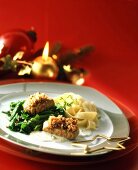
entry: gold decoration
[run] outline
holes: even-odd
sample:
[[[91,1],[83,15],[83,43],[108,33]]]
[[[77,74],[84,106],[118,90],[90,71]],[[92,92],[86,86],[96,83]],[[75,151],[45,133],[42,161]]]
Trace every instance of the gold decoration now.
[[[84,69],[73,67],[69,64],[73,63],[74,65],[74,60],[78,60],[81,57],[88,54],[90,52],[94,50],[94,47],[93,47],[89,45],[73,50],[67,52],[67,51],[63,52],[61,48],[62,48],[62,44],[59,42],[55,43],[53,47],[49,49],[49,43],[47,42],[45,46],[46,47],[40,49],[30,56],[30,60],[33,58],[33,61],[27,61],[22,60],[22,58],[25,54],[24,55],[24,51],[19,51],[13,56],[9,55],[3,56],[5,57],[0,58],[0,73],[1,75],[10,74],[10,71],[16,73],[14,76],[16,75],[21,76],[25,76],[27,75],[31,77],[31,78],[36,77],[41,78],[56,79],[59,81],[67,81],[74,84],[79,85],[80,85],[84,84],[85,80],[85,75],[86,73]],[[4,45],[4,41],[0,41],[0,54]]]
[[[18,73],[19,76],[30,75],[31,74],[31,70],[32,70],[30,66],[26,65],[25,67],[25,64],[21,70],[20,68],[20,71]]]
[[[109,150],[114,151],[112,150],[117,151],[118,151],[126,149],[126,148],[127,147],[123,146],[124,142],[130,139],[130,137],[108,137],[102,134],[99,134],[95,136],[92,139],[88,140],[76,141],[72,142],[72,144],[73,146],[82,147],[84,148],[84,154],[87,154],[97,152],[101,152]],[[97,139],[100,139],[98,138],[106,139],[106,141],[104,145],[105,146],[101,146],[99,147],[100,146],[91,147],[89,144]],[[72,153],[76,155],[82,154],[83,153]]]
[[[49,57],[46,61],[42,59],[42,57],[40,56],[35,59],[33,64],[32,65],[32,74],[36,77],[40,77],[51,78],[55,79],[57,77],[58,73],[58,68],[56,64],[53,59]]]
[[[70,79],[71,83],[78,85],[83,85],[85,81],[84,74],[83,73],[79,73],[75,72],[73,74],[73,71],[70,75]]]
[[[51,78],[55,79],[57,77],[58,73],[58,67],[56,63],[53,59],[51,59],[53,58],[48,56],[49,50],[49,43],[47,42],[43,51],[43,52],[42,56],[40,56],[35,59],[33,64],[32,65],[32,74],[36,77],[40,77]],[[55,59],[55,54],[54,57]]]
[[[63,68],[65,72],[67,79],[72,83],[77,85],[81,85],[84,84],[85,80],[84,75],[85,77],[85,73],[84,70],[73,68],[71,68],[71,65],[64,65]]]
[[[22,59],[23,55],[24,55],[24,51],[20,51],[18,52],[14,55],[13,60]]]

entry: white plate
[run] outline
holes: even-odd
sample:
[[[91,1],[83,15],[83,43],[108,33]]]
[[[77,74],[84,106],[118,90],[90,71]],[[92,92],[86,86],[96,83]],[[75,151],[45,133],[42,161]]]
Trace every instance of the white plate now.
[[[54,97],[67,92],[72,92],[80,95],[86,99],[94,102],[99,109],[101,116],[98,127],[95,131],[90,131],[81,134],[83,139],[89,139],[93,136],[99,134],[103,134],[109,137],[125,137],[129,136],[129,125],[127,120],[125,116],[119,108],[108,98],[96,90],[92,88],[82,86],[78,86],[66,84],[54,83],[18,83],[16,84],[6,85],[0,86],[0,92],[1,96],[0,102],[0,136],[5,139],[13,143],[24,147],[30,149],[42,152],[69,156],[69,155],[73,156],[77,156],[76,152],[77,153],[83,153],[78,156],[84,156],[83,152],[83,148],[79,148],[71,145],[71,141],[49,141],[51,135],[48,136],[42,132],[38,134],[28,135],[22,134],[18,132],[14,132],[10,131],[7,127],[8,119],[6,115],[1,112],[4,111],[8,111],[10,102],[25,99],[30,94],[32,94],[37,91],[47,93],[50,97]],[[94,148],[104,146],[106,141],[102,139],[101,140],[97,140],[90,145]],[[108,151],[102,152],[92,153],[88,155],[86,153],[85,156],[96,155],[107,153]],[[6,95],[6,93],[10,93]]]

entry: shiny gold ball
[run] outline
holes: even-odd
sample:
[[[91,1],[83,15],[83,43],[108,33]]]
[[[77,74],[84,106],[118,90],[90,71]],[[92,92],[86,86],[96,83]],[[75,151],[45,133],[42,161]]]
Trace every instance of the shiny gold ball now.
[[[85,80],[84,78],[84,74],[80,73],[81,74],[77,73],[72,73],[74,74],[70,74],[70,76],[68,78],[73,84],[80,85],[84,84]]]
[[[47,60],[43,60],[41,56],[39,57],[37,57],[34,61],[33,65],[32,66],[32,72],[33,76],[42,78],[56,79],[58,74],[58,72],[59,70],[57,65],[53,59],[49,57],[48,58]]]

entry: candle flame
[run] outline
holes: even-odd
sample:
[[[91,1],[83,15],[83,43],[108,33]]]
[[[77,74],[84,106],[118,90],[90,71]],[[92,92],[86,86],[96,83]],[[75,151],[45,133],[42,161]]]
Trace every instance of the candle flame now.
[[[49,42],[46,42],[42,55],[42,59],[46,61],[48,59],[49,49]]]

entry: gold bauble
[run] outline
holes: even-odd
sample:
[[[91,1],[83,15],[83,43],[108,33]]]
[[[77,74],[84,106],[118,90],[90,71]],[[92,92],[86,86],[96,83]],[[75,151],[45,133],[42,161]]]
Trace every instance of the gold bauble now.
[[[42,56],[37,57],[34,61],[34,62],[32,66],[32,73],[34,76],[40,78],[38,77],[45,78],[56,79],[58,74],[58,72],[59,70],[57,65],[55,61],[50,57],[49,57],[45,60],[42,59]]]
[[[85,80],[84,75],[83,73],[74,73],[76,72],[69,74],[68,78],[71,82],[72,83],[77,85],[81,85],[84,84]]]

